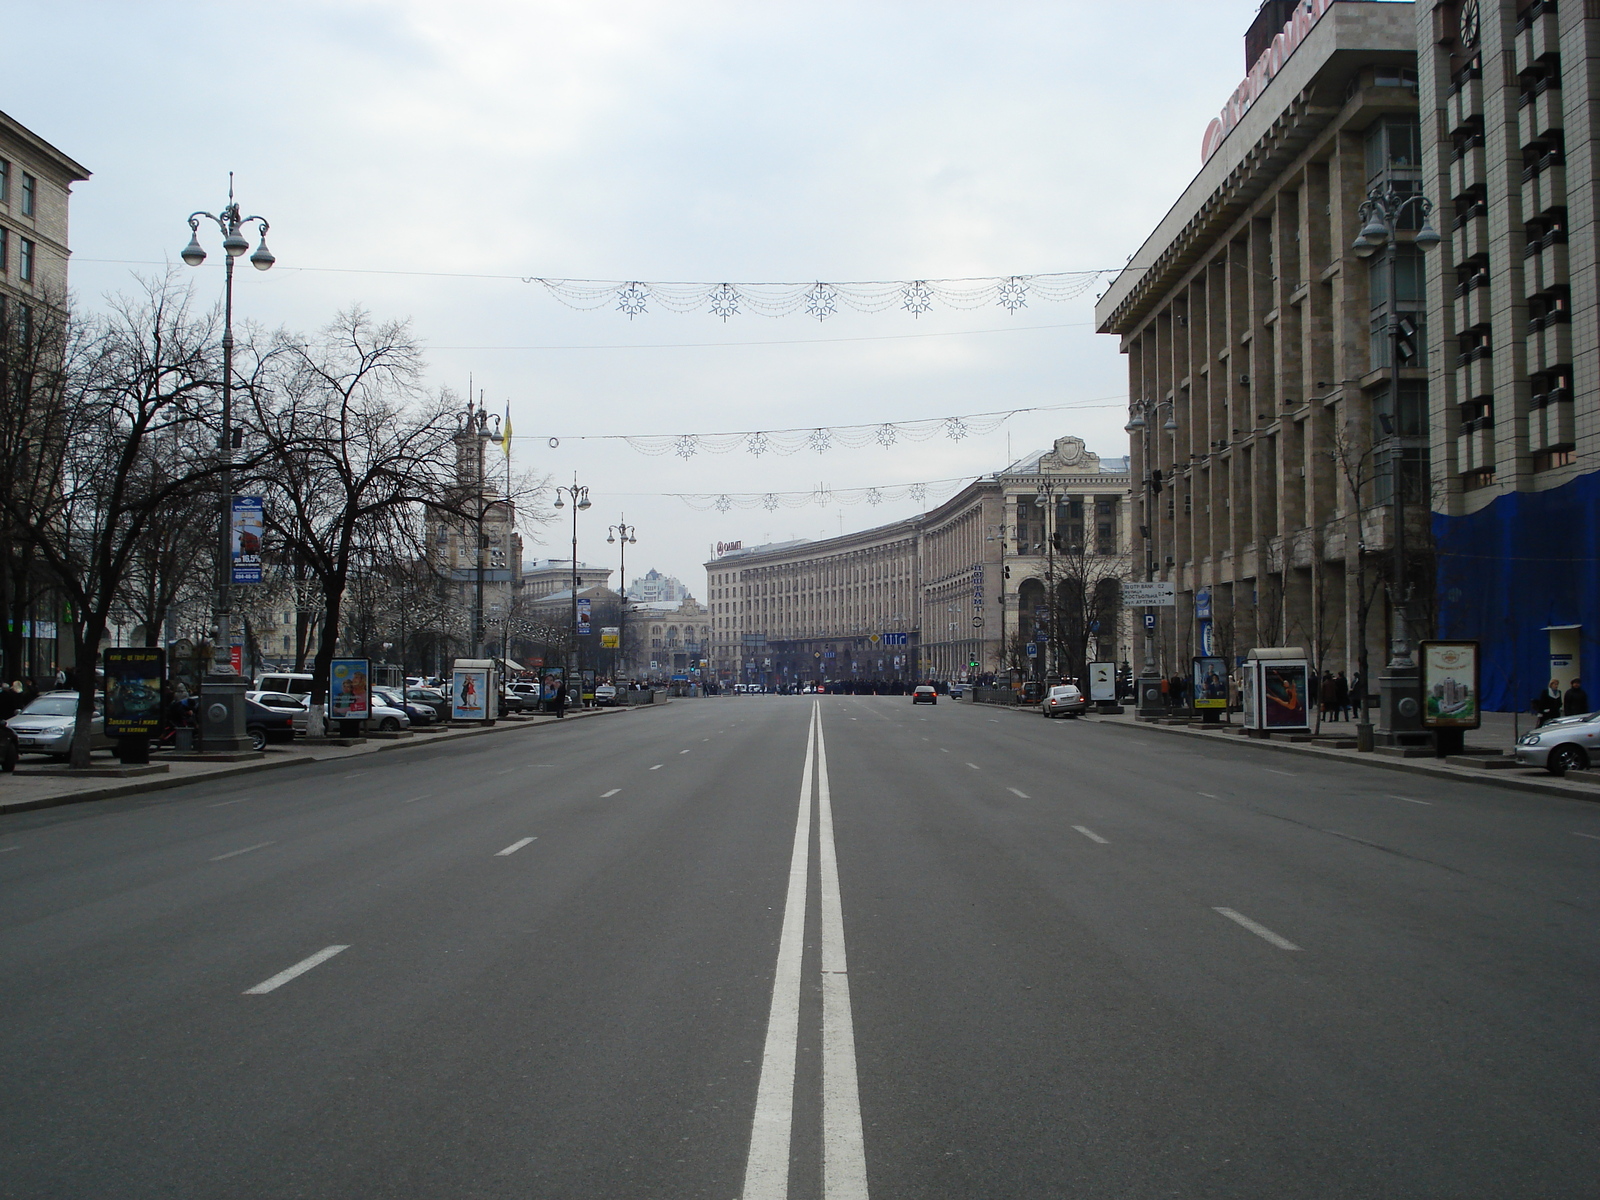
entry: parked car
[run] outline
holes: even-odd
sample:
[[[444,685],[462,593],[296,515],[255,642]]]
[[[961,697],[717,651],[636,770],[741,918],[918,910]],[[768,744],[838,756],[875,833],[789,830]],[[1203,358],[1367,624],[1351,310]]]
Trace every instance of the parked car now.
[[[443,691],[435,687],[427,686],[406,687],[405,694],[406,699],[415,701],[427,705],[443,716],[449,712],[450,702],[448,695]]]
[[[285,692],[259,691],[246,692],[246,700],[260,707],[289,716],[293,732],[304,735],[306,728],[306,724],[309,711],[309,693],[295,695]]]
[[[401,695],[399,689],[381,686],[372,688],[372,694],[375,700],[380,700],[392,708],[403,711],[413,725],[431,725],[439,720],[438,710],[422,701],[409,699]]]
[[[64,758],[71,754],[79,703],[78,693],[71,691],[52,691],[39,696],[6,722],[16,736],[19,751],[44,754]],[[96,702],[90,728],[90,750],[110,748],[114,741],[105,735],[102,709]]]
[[[1087,711],[1088,701],[1076,685],[1064,684],[1051,687],[1040,705],[1042,714],[1048,718],[1063,716],[1077,717]]]
[[[9,773],[15,771],[20,757],[20,747],[17,734],[7,725],[0,724],[0,770]]]
[[[937,704],[937,690],[931,685],[925,684],[916,686],[912,694],[913,704],[922,703]]]
[[[1518,763],[1543,767],[1554,774],[1563,775],[1568,771],[1588,769],[1592,764],[1600,763],[1600,711],[1560,718],[1546,724],[1521,738],[1515,751]]]
[[[522,693],[508,687],[500,692],[499,711],[503,713],[522,712],[533,706],[533,701]]]
[[[247,692],[246,697],[245,726],[255,750],[264,750],[270,741],[291,741],[295,735],[295,713],[281,707],[269,707],[251,699]]]
[[[263,673],[256,681],[256,690],[309,696],[313,689],[314,675],[307,673],[279,672]]]

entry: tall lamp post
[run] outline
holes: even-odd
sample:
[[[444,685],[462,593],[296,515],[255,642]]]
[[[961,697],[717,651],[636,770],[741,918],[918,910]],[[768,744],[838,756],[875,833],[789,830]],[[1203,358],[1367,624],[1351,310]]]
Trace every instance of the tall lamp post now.
[[[571,616],[572,648],[568,665],[567,684],[570,691],[576,679],[579,659],[578,648],[578,597],[579,583],[577,521],[578,512],[591,507],[587,486],[578,485],[575,475],[574,484],[569,486],[557,486],[554,507],[559,508],[565,507],[568,499],[572,500],[572,542]],[[581,685],[578,694],[581,699]]]
[[[627,664],[626,627],[627,605],[626,589],[627,585],[625,563],[627,546],[636,542],[636,526],[625,524],[625,514],[621,514],[617,525],[608,527],[608,544],[619,544],[620,609],[618,635],[618,655],[626,669]]]
[[[1006,642],[1006,615],[1008,603],[1007,584],[1009,576],[1006,561],[1006,550],[1007,538],[1015,535],[1017,527],[1003,521],[993,527],[993,532],[987,535],[985,541],[998,542],[999,554],[999,576],[1000,588],[997,598],[999,610],[999,643],[996,674],[1003,672],[1005,668]],[[1002,498],[1002,518],[1004,515],[1004,502]]]
[[[1398,314],[1397,269],[1399,223],[1413,213],[1419,225],[1410,242],[1425,253],[1442,241],[1429,222],[1434,203],[1421,192],[1399,191],[1392,182],[1373,186],[1357,212],[1363,226],[1350,249],[1365,260],[1385,249],[1389,275],[1387,332],[1390,338],[1390,425],[1384,436],[1400,439],[1401,389],[1400,373],[1403,360],[1415,355],[1417,328],[1411,318]],[[1393,507],[1392,580],[1389,590],[1393,619],[1390,660],[1380,681],[1380,735],[1389,744],[1418,740],[1422,714],[1419,671],[1413,658],[1410,605],[1412,588],[1407,579],[1405,527],[1405,493],[1407,482],[1403,449],[1397,439],[1391,461],[1391,503]],[[1359,699],[1358,745],[1370,745],[1371,736],[1364,694]],[[1364,653],[1367,631],[1360,631]],[[1361,684],[1364,693],[1368,682],[1364,671]]]
[[[1155,498],[1161,489],[1161,473],[1150,461],[1150,424],[1164,406],[1170,410],[1161,430],[1171,435],[1179,429],[1170,401],[1140,399],[1130,402],[1130,420],[1125,426],[1125,432],[1140,434],[1143,486],[1145,500],[1144,522],[1142,526],[1145,558],[1145,582],[1153,582],[1155,570],[1155,546],[1152,534],[1157,519]],[[1138,716],[1155,717],[1165,713],[1155,655],[1155,631],[1156,615],[1154,607],[1147,607],[1143,616],[1145,627],[1143,672],[1136,686]]]
[[[232,426],[231,399],[234,342],[232,328],[234,260],[250,249],[244,230],[253,223],[258,227],[259,244],[248,260],[260,271],[269,270],[275,261],[264,240],[270,223],[258,215],[243,216],[233,194],[233,177],[230,171],[228,203],[218,215],[202,210],[191,213],[187,220],[192,236],[180,254],[189,267],[199,267],[207,256],[197,237],[201,218],[213,222],[222,234],[225,254],[225,291],[221,425],[219,447],[224,467],[221,471],[212,665],[201,684],[200,727],[201,749],[209,751],[237,752],[252,749],[245,728],[245,692],[247,684],[233,664],[231,627],[233,455],[238,443]]]

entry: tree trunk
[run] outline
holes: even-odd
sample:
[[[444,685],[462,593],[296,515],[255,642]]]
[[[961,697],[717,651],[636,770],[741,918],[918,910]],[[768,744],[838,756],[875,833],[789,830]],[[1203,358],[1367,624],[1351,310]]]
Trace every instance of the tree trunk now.
[[[106,622],[104,616],[92,614],[86,615],[82,628],[76,630],[74,678],[79,699],[69,765],[76,770],[90,766],[91,745],[91,728],[97,689],[95,672],[101,638],[105,630]]]

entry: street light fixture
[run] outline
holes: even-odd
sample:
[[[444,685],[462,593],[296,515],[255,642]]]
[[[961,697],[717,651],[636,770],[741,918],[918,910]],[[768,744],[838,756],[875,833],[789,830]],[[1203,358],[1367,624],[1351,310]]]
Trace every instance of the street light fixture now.
[[[618,634],[618,657],[627,667],[626,650],[626,630],[627,602],[626,589],[627,585],[625,563],[627,546],[636,543],[636,526],[625,524],[625,514],[619,514],[619,524],[608,527],[608,544],[619,544],[620,612]]]
[[[569,486],[557,486],[554,507],[564,508],[569,497],[572,501],[572,543],[571,613],[572,647],[568,665],[567,685],[570,692],[576,679],[578,666],[578,597],[579,583],[577,523],[577,513],[591,507],[587,486],[579,486],[575,475],[573,484]],[[582,695],[580,684],[578,696]]]
[[[1160,429],[1174,435],[1180,428],[1175,418],[1175,406],[1171,400],[1154,400],[1142,398],[1130,402],[1130,418],[1124,429],[1131,433],[1137,432],[1141,435],[1144,517],[1140,529],[1143,535],[1145,560],[1144,581],[1151,582],[1155,574],[1154,531],[1156,523],[1156,495],[1161,491],[1160,469],[1151,465],[1149,424],[1165,406],[1169,414]],[[1154,716],[1164,711],[1156,665],[1154,608],[1147,607],[1141,617],[1145,621],[1144,662],[1141,678],[1136,686],[1139,715]]]
[[[202,210],[191,213],[187,220],[192,238],[179,255],[189,267],[200,267],[208,257],[197,236],[202,217],[216,225],[222,234],[225,254],[225,293],[223,347],[223,378],[219,449],[224,463],[221,472],[212,666],[201,684],[201,749],[242,752],[252,746],[245,729],[245,691],[247,686],[232,662],[231,582],[234,431],[232,427],[231,396],[234,342],[232,328],[234,261],[251,247],[243,231],[253,224],[259,229],[259,245],[249,260],[258,270],[269,270],[275,261],[265,242],[269,221],[258,215],[243,216],[233,194],[233,176],[230,171],[228,203],[218,215]]]

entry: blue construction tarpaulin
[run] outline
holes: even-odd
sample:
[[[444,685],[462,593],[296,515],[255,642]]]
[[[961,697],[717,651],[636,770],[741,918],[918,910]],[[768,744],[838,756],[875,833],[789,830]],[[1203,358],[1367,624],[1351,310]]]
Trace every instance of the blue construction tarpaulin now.
[[[1591,696],[1600,682],[1600,475],[1597,471],[1550,490],[1504,494],[1477,513],[1456,517],[1435,514],[1432,522],[1437,552],[1438,636],[1445,638],[1478,639],[1482,644],[1482,680],[1484,708],[1494,711],[1523,711],[1549,680],[1549,627],[1580,626],[1580,671],[1596,678],[1588,685]]]

